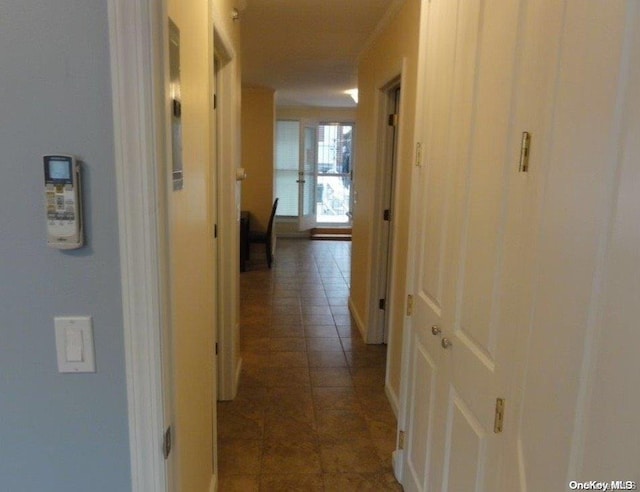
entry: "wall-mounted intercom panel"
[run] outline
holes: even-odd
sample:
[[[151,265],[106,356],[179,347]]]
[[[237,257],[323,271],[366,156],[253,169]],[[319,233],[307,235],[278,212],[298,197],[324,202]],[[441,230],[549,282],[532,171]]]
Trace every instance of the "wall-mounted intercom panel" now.
[[[49,246],[60,249],[75,249],[83,246],[82,202],[80,172],[79,166],[74,156],[61,154],[43,156],[45,187],[47,235],[47,242]]]

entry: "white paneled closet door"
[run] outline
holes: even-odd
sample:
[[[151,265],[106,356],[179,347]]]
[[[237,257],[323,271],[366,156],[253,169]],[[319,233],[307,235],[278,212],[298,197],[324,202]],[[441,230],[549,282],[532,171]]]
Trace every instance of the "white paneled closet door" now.
[[[501,309],[505,286],[504,266],[518,245],[511,240],[522,228],[522,217],[510,212],[523,210],[530,194],[512,192],[524,184],[518,172],[518,152],[513,149],[520,136],[512,127],[514,81],[518,65],[516,55],[520,2],[433,0],[423,6],[429,9],[424,80],[424,116],[422,134],[426,156],[414,192],[419,198],[414,213],[414,263],[417,267],[413,289],[415,308],[410,330],[409,379],[404,480],[408,490],[497,491],[504,438],[494,431],[497,400],[510,401],[510,378],[516,332],[503,322]]]
[[[638,6],[632,1],[612,1],[604,14],[601,2],[559,2],[555,0],[433,0],[423,3],[422,76],[417,138],[425,150],[422,166],[415,171],[412,218],[413,312],[405,346],[406,395],[401,422],[405,431],[402,477],[405,490],[430,492],[542,490],[565,490],[570,476],[581,473],[582,445],[588,432],[586,411],[594,381],[594,363],[600,329],[597,325],[607,267],[607,254],[619,185],[619,149],[627,120],[624,102],[629,98],[625,72],[633,61],[632,41],[637,33]],[[528,169],[519,167],[523,131],[531,135]],[[504,430],[494,429],[497,397],[505,399]]]

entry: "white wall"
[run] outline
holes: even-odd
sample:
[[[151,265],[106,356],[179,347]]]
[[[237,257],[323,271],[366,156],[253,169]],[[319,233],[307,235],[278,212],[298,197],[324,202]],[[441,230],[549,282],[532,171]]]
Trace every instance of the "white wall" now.
[[[0,141],[2,178],[0,182],[0,420],[0,489],[10,491],[52,491],[85,490],[110,492],[131,490],[119,264],[109,60],[107,2],[98,0],[4,0],[0,5]],[[76,153],[83,166],[87,247],[73,252],[63,252],[46,247],[44,216],[42,154],[56,152]],[[55,315],[93,315],[97,373],[93,374],[58,374],[56,362],[53,321]]]

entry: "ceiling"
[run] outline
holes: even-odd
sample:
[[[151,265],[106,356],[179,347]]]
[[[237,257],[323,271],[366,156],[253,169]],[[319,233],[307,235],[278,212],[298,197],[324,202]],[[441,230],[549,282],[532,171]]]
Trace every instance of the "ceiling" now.
[[[247,0],[240,13],[242,44],[242,85],[249,87],[267,87],[276,90],[276,104],[280,106],[353,107],[355,103],[344,91],[357,87],[357,60],[360,53],[400,8],[404,0]]]

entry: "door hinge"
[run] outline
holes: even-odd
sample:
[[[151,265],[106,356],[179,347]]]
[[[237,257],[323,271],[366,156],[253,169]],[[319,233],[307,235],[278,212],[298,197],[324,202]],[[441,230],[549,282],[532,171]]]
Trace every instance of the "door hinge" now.
[[[214,238],[217,238],[218,236],[218,228],[217,224],[214,224]]]
[[[419,142],[417,142],[416,145],[415,164],[417,167],[421,167],[422,163],[422,144]]]
[[[383,220],[386,221],[390,221],[391,219],[391,210],[389,209],[385,209],[383,213]]]
[[[519,166],[519,172],[526,173],[528,172],[529,164],[529,157],[530,151],[531,137],[530,133],[526,131],[522,133],[521,148]]]
[[[163,456],[165,460],[169,457],[172,447],[172,437],[171,426],[169,426],[166,430],[163,437]]]
[[[217,341],[215,344],[215,355],[218,355],[218,349],[219,351],[218,346],[219,348]]]
[[[408,295],[407,298],[406,311],[406,315],[408,316],[412,316],[413,312],[413,297],[412,295]]]
[[[497,398],[496,401],[495,412],[494,429],[494,433],[501,433],[503,429],[505,399],[501,398]]]
[[[213,109],[217,109],[217,96],[218,95],[214,94],[213,99]]]
[[[175,118],[180,118],[181,116],[181,102],[177,99],[173,99],[172,102],[172,113]]]
[[[379,309],[384,310],[386,309],[386,299],[379,299]]]
[[[401,430],[399,431],[398,442],[398,449],[404,450],[405,438],[405,431]]]
[[[399,116],[398,114],[390,114],[388,118],[388,126],[394,127],[398,126]]]

